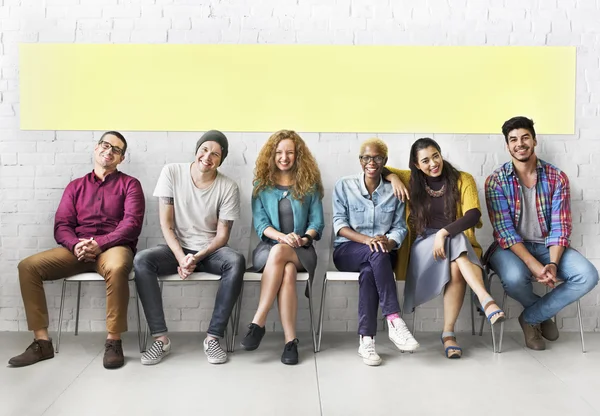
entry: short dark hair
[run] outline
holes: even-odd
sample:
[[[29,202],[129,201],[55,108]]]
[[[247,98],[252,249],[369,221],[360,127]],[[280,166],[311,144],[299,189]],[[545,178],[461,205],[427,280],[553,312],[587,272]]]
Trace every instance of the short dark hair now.
[[[124,145],[123,148],[123,154],[124,156],[127,148],[127,142],[124,136],[120,133],[116,131],[106,131],[101,137],[98,142],[98,144],[102,142],[105,136],[109,135],[113,135],[115,136],[122,141]]]
[[[506,121],[502,126],[502,132],[505,138],[506,143],[508,143],[508,135],[512,130],[521,128],[526,129],[529,131],[534,139],[536,138],[536,132],[535,134],[534,124],[533,120],[523,116],[516,116]]]

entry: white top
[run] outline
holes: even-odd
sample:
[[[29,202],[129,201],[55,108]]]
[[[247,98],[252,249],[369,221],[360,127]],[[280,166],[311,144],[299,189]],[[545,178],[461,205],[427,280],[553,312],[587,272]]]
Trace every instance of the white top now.
[[[239,190],[235,181],[218,172],[214,181],[207,189],[199,189],[194,184],[190,173],[191,163],[174,163],[164,166],[153,194],[156,197],[170,197],[174,199],[174,215],[175,233],[182,247],[191,250],[199,251],[205,248],[216,235],[218,220],[235,220],[240,218],[240,203]]]

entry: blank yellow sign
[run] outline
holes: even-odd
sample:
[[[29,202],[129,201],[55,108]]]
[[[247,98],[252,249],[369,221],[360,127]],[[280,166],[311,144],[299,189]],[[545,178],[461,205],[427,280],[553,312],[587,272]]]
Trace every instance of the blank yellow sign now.
[[[574,134],[575,96],[575,47],[445,47],[268,45],[148,45],[20,44],[21,128],[35,130],[87,130],[202,131],[214,128],[226,131],[273,131],[286,128],[307,132],[499,133],[502,122],[514,115],[525,115],[534,118],[540,133]]]

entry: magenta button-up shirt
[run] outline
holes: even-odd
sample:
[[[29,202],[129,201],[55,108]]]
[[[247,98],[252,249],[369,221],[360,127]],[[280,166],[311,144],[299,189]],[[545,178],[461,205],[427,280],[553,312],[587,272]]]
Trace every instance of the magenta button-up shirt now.
[[[106,176],[104,181],[100,180],[93,171],[83,177],[74,180],[67,185],[64,192],[55,216],[54,236],[57,243],[72,251],[75,245],[79,242],[79,238],[87,238],[94,237],[100,247],[104,251],[112,247],[121,245],[129,246],[135,254],[138,238],[141,233],[145,209],[145,200],[140,181],[124,173],[117,171]]]

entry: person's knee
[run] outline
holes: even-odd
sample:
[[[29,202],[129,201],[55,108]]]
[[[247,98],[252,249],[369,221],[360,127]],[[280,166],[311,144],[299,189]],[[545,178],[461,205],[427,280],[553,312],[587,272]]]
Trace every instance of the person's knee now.
[[[583,293],[586,293],[590,291],[598,284],[599,278],[598,271],[591,263],[587,262],[587,264],[578,271],[579,277],[579,281],[581,285]]]
[[[33,260],[33,256],[30,256],[20,261],[17,266],[19,274],[19,277],[24,276],[28,274],[28,272],[35,270],[35,263]]]
[[[369,256],[369,263],[372,265],[377,265],[386,262],[390,263],[390,254],[386,252],[378,251],[373,251]]]
[[[112,261],[110,262],[106,262],[103,267],[104,277],[108,280],[118,280],[119,282],[124,281],[127,283],[132,266],[124,262],[116,261]]]
[[[246,267],[246,262],[245,257],[241,254],[237,252],[233,251],[228,256],[226,260],[226,265],[227,263],[228,267],[237,272],[241,272],[243,273]]]
[[[293,250],[288,245],[279,243],[273,246],[269,252],[269,256],[267,261],[273,263],[282,263],[287,262],[287,260],[290,250]]]
[[[142,250],[136,254],[133,260],[133,267],[135,271],[142,274],[146,272],[153,271],[157,271],[158,265],[154,257],[151,250]]]

